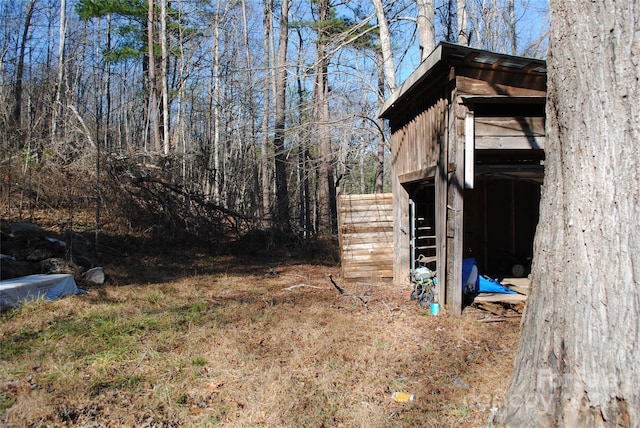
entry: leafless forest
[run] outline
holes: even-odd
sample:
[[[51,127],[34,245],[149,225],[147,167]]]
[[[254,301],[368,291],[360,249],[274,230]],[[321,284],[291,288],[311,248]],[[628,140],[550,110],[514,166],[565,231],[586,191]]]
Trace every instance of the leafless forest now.
[[[389,163],[385,124],[376,117],[379,104],[441,39],[504,52],[540,57],[546,54],[546,2],[522,0],[415,1],[321,1],[127,0],[7,0],[0,2],[0,153],[0,210],[4,218],[29,219],[35,210],[52,209],[67,211],[70,224],[77,209],[94,212],[96,237],[105,223],[114,222],[128,230],[175,236],[186,232],[206,238],[260,228],[275,228],[305,237],[334,231],[336,193],[363,193],[389,191]]]

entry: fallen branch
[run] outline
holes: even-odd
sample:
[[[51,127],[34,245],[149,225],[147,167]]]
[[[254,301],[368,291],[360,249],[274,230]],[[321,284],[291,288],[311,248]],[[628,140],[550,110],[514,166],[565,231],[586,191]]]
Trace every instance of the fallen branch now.
[[[352,297],[359,299],[365,308],[368,310],[367,301],[362,298],[361,296],[355,295],[351,293],[347,293],[336,283],[331,274],[328,275],[328,276],[331,282],[341,295],[345,296]]]
[[[248,216],[209,201],[205,200],[204,195],[194,192],[187,191],[181,184],[171,182],[161,177],[138,177],[131,181],[135,184],[140,185],[144,183],[156,183],[173,192],[188,198],[201,206],[214,210],[233,217],[245,220],[256,220],[254,217]]]
[[[328,276],[330,280],[333,285],[338,291],[341,295],[344,294],[344,290],[340,287],[338,285],[332,277],[332,276],[330,273]]]
[[[481,319],[476,320],[481,323],[487,323],[498,322],[502,322],[507,321],[506,319],[502,318],[485,318]]]
[[[315,286],[307,284],[298,284],[288,287],[284,288],[284,290],[292,290],[298,288],[307,288],[322,289],[326,289],[323,287]]]
[[[391,317],[392,319],[393,315],[391,309],[385,302],[386,301],[381,300],[381,303],[385,306],[389,313],[389,317]]]

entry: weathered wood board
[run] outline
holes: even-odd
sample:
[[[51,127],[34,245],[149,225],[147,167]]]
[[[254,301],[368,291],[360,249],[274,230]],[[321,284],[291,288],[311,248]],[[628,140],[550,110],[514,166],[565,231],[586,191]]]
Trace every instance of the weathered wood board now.
[[[393,237],[393,211],[392,194],[372,194],[368,195],[341,195],[338,200],[338,217],[342,278],[350,280],[389,278],[393,277],[394,246]]]

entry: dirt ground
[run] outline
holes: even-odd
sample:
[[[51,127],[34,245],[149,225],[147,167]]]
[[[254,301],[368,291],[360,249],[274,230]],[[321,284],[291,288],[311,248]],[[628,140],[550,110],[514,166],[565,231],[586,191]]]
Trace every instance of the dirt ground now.
[[[34,302],[0,315],[0,421],[5,427],[40,426],[124,427],[129,426],[168,427],[174,426],[277,427],[490,427],[492,413],[504,397],[519,336],[520,317],[489,321],[486,312],[470,307],[458,318],[445,311],[435,317],[409,298],[409,286],[400,287],[379,281],[341,282],[338,265],[308,264],[289,259],[242,256],[212,256],[197,249],[190,253],[177,249],[162,254],[124,253],[104,265],[109,279],[104,286],[87,288],[88,293],[48,302]],[[341,295],[327,277],[331,275],[346,292]],[[411,399],[403,402],[398,400],[406,392]]]

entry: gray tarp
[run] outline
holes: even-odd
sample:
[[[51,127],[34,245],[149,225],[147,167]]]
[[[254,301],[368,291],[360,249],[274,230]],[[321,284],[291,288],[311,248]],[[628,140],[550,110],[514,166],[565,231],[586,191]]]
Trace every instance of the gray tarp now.
[[[78,293],[78,288],[72,274],[37,274],[23,277],[0,281],[0,312],[15,306],[22,302],[39,298],[44,298],[50,300],[69,295]]]

